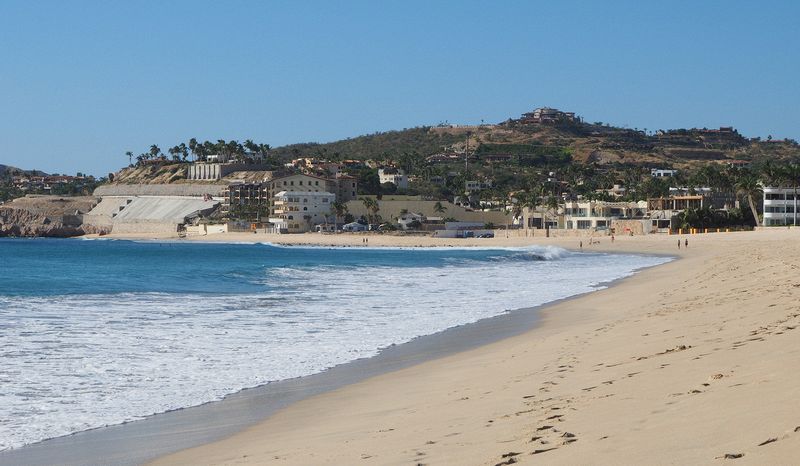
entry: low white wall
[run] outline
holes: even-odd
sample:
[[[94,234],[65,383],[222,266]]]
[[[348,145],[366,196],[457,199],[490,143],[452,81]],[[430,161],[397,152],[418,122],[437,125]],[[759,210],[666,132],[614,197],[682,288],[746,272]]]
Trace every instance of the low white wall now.
[[[108,184],[97,187],[94,192],[94,196],[201,196],[208,194],[215,196],[220,196],[227,188],[227,185],[191,183],[176,183],[174,184],[154,184],[150,185],[146,184]]]
[[[215,234],[226,233],[228,230],[228,224],[201,224],[199,225],[191,225],[186,227],[187,236],[204,236],[210,234]]]

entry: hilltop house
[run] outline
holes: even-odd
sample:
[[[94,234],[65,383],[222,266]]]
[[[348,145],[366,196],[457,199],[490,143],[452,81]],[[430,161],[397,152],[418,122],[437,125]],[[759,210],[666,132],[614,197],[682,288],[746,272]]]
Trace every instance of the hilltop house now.
[[[528,113],[524,113],[520,119],[520,123],[546,124],[550,124],[562,121],[578,121],[578,118],[576,117],[574,112],[563,112],[557,109],[546,107],[536,108],[534,111]]]
[[[652,177],[657,178],[670,177],[674,177],[678,172],[678,170],[670,169],[664,169],[652,168],[650,171]]]
[[[470,180],[466,181],[465,186],[465,192],[472,193],[480,191],[486,189],[491,189],[493,184],[492,180],[486,179],[478,181],[474,180]]]
[[[378,169],[378,173],[380,184],[389,183],[394,184],[399,189],[408,189],[408,177],[402,169],[390,167]]]

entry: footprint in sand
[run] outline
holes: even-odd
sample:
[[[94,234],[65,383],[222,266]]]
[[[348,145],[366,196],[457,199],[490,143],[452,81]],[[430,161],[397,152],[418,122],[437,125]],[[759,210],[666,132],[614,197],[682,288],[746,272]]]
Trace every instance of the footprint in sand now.
[[[557,447],[553,447],[555,448],[539,449],[535,450],[530,454],[534,455],[543,453],[557,449]]]
[[[763,446],[777,441],[779,439],[777,438],[770,438],[758,444],[758,446]]]

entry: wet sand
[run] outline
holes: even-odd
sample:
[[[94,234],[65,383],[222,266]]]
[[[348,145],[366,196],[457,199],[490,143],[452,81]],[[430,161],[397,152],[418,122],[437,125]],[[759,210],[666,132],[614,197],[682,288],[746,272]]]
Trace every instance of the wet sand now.
[[[294,403],[259,424],[223,440],[162,457],[153,464],[510,464],[514,463],[581,464],[697,464],[736,459],[737,464],[792,464],[800,453],[800,376],[794,367],[800,359],[800,257],[800,232],[780,229],[761,232],[698,235],[689,237],[689,248],[677,249],[677,237],[663,236],[604,238],[591,248],[630,252],[680,254],[682,259],[632,276],[614,287],[545,307],[540,316],[542,324],[520,335],[374,377]],[[535,239],[535,243],[575,246],[576,239]],[[496,238],[479,244],[516,245],[531,240]],[[370,239],[371,245],[383,245],[383,241]]]

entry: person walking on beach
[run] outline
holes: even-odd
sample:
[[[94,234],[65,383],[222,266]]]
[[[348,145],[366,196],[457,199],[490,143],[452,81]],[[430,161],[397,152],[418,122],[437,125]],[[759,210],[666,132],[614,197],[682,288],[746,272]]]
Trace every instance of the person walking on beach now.
[[[579,248],[582,249],[583,245],[582,241],[583,240],[579,241]]]
[[[682,248],[681,247],[681,241],[682,240],[678,239],[678,249]]]
[[[689,238],[685,239],[685,243],[684,244],[685,248],[688,248],[688,239]]]
[[[614,235],[612,233],[611,238],[612,245],[614,243],[615,239]]]

